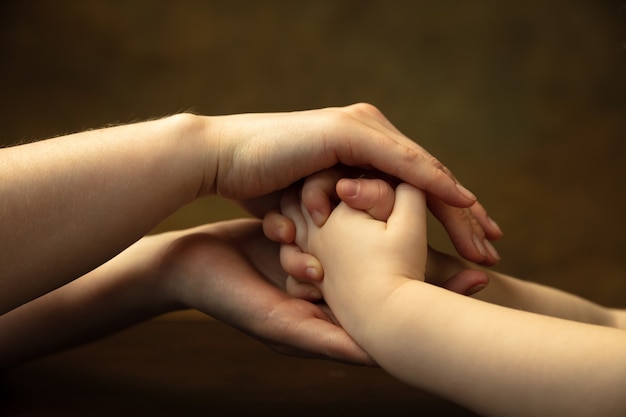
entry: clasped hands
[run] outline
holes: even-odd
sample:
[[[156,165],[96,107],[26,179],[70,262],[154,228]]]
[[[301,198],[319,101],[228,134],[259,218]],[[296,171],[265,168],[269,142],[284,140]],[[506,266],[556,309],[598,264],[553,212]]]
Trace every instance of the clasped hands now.
[[[376,178],[365,178],[365,174],[351,177],[348,172],[353,170],[329,169],[308,177],[302,186],[294,186],[286,191],[281,201],[281,212],[269,212],[264,221],[265,233],[267,237],[282,244],[281,249],[281,264],[289,274],[286,283],[286,291],[296,297],[316,302],[324,298],[319,289],[324,274],[323,268],[318,259],[309,253],[307,234],[310,227],[319,227],[308,213],[306,207],[307,202],[320,201],[333,207],[342,202],[351,208],[363,212],[364,217],[381,222],[387,222],[395,206],[395,198],[394,181],[380,176]],[[411,242],[411,271],[404,271],[417,278],[461,294],[470,295],[479,291],[489,283],[485,273],[477,269],[468,268],[469,263],[454,257],[437,252],[429,246],[421,248],[418,242]],[[424,223],[423,227],[415,227],[415,233],[425,233],[425,213],[420,217],[420,207],[409,207],[414,211],[419,224]],[[347,225],[343,233],[350,234],[354,231]],[[413,227],[408,224],[403,226],[409,228]]]
[[[339,199],[379,220],[386,220],[393,203],[393,188],[383,179],[356,179],[356,183],[340,180],[335,195],[335,186],[341,171],[319,171],[321,164],[327,167],[361,167],[363,172],[378,174],[383,172],[425,190],[428,208],[443,225],[461,256],[473,262],[491,266],[499,260],[489,241],[500,237],[501,233],[480,204],[458,183],[449,170],[427,152],[401,133],[373,106],[358,104],[349,107],[283,115],[239,115],[212,119],[212,129],[220,133],[222,148],[229,150],[220,154],[217,172],[205,175],[215,180],[210,184],[210,192],[235,200],[252,214],[265,220],[242,219],[203,226],[181,237],[165,257],[171,267],[169,276],[183,278],[171,280],[178,288],[170,290],[185,307],[196,308],[245,332],[283,353],[328,358],[353,363],[374,365],[373,361],[339,325],[321,299],[320,291],[312,282],[322,279],[323,271],[317,259],[297,249],[295,223],[277,210],[280,202],[293,197],[293,181],[304,177],[304,187],[299,195],[307,212],[318,226],[324,223]],[[431,256],[447,267],[437,268],[429,260],[426,280],[459,293],[468,293],[486,285],[486,276],[478,272],[464,272],[467,264],[459,258]],[[296,158],[300,163],[293,163],[295,155],[309,155],[308,159]],[[296,140],[290,139],[294,132],[300,132]],[[358,193],[350,187],[359,184]],[[250,138],[243,142],[236,138]]]
[[[2,332],[15,343],[5,344],[3,365],[89,339],[178,308],[196,308],[261,340],[282,352],[329,358],[350,362],[372,364],[371,360],[336,322],[315,285],[298,285],[298,279],[322,280],[323,271],[316,259],[296,250],[294,224],[277,210],[294,185],[305,183],[301,194],[304,208],[318,227],[325,222],[339,198],[377,219],[386,219],[393,196],[382,182],[377,190],[368,191],[374,180],[356,179],[363,186],[354,194],[345,181],[335,196],[334,185],[337,178],[317,173],[332,167],[386,176],[423,190],[430,211],[443,225],[460,255],[470,261],[490,266],[499,259],[489,242],[502,234],[472,193],[463,187],[443,164],[393,126],[374,106],[362,103],[350,106],[298,112],[217,116],[176,115],[157,120],[88,131],[3,150],[3,175],[7,176],[5,234],[13,237],[3,252]],[[145,237],[145,233],[183,205],[208,194],[234,200],[259,219],[241,219]],[[432,281],[461,294],[480,287],[470,279],[438,279]],[[42,343],[31,344],[30,334],[39,334]],[[101,229],[101,216],[108,215],[109,227]],[[57,184],[66,184],[63,195],[56,194]],[[25,353],[24,344],[33,348]]]
[[[300,202],[328,206],[330,211],[340,200],[379,221],[386,221],[394,206],[394,190],[390,182],[379,178],[340,179],[343,174],[340,170],[327,170],[306,178],[302,186],[295,185],[284,191],[281,204],[283,212],[269,211],[262,222],[256,219],[238,219],[201,226],[186,232],[175,239],[176,244],[170,244],[161,262],[168,265],[163,275],[170,277],[167,282],[173,284],[163,292],[172,295],[184,307],[195,308],[244,332],[283,354],[330,359],[348,363],[374,366],[374,361],[352,339],[339,324],[322,298],[318,285],[323,276],[322,266],[316,258],[300,249],[296,242],[296,224],[293,220],[294,209],[300,211]],[[468,269],[468,263],[458,258],[441,254],[429,249],[426,281],[458,293],[467,294],[480,290],[488,283],[486,275],[478,270]],[[416,251],[415,257],[426,256]]]

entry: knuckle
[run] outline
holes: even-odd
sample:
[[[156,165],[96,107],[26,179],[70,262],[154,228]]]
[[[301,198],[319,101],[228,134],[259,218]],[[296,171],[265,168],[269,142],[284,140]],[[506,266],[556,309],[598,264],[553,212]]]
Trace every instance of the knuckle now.
[[[382,116],[382,112],[378,108],[372,104],[365,102],[359,102],[347,107],[347,111],[353,112],[357,114],[365,114],[365,115],[378,117]]]
[[[469,223],[473,231],[476,235],[482,239],[486,237],[485,233],[482,227],[477,219],[472,213],[470,209],[464,209],[463,211],[465,212]]]
[[[424,175],[423,187],[424,191],[431,193],[436,189],[438,185],[445,182],[450,180],[450,179],[446,172],[434,165],[432,160],[425,161],[425,159],[430,159],[429,157],[424,157],[424,159],[418,158],[417,163],[430,163],[432,168]]]

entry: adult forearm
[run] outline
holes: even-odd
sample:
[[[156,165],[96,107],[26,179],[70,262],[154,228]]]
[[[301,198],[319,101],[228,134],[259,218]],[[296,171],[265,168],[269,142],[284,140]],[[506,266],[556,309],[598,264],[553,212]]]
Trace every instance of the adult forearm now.
[[[196,197],[203,180],[202,154],[197,147],[202,146],[203,122],[190,115],[178,115],[158,120],[85,132],[0,150],[0,228],[2,235],[0,242],[0,280],[3,290],[0,296],[0,314],[79,277],[112,257],[142,236],[167,216]]]
[[[612,309],[610,310],[614,318],[614,327],[621,329],[626,330],[626,309]]]
[[[159,315],[182,307],[164,288],[163,279],[154,267],[164,239],[159,235],[144,238],[110,261],[72,282],[8,312],[0,317],[0,368],[6,368],[48,354],[98,339]]]
[[[536,283],[515,278],[500,273],[489,271],[488,273],[490,280],[489,286],[472,297],[503,306],[550,316],[586,323],[616,327],[615,318],[612,310],[571,293]]]
[[[437,278],[452,276],[466,269],[476,269],[484,271],[489,276],[489,286],[471,296],[474,298],[507,307],[581,322],[617,327],[617,321],[616,312],[571,293],[526,280],[520,279],[489,269],[480,266],[460,258],[429,249],[426,276],[435,282]]]

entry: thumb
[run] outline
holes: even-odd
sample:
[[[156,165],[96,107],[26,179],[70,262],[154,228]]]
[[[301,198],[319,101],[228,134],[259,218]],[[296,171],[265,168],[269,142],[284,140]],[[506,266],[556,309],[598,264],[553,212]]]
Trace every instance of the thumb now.
[[[362,210],[366,212],[372,217],[377,220],[386,221],[393,210],[395,197],[395,193],[393,187],[387,181],[380,179],[369,179],[363,178],[351,179],[345,178],[338,181],[336,188],[337,195],[341,200],[353,209]]]
[[[478,292],[485,288],[488,285],[489,281],[488,275],[483,271],[470,269],[466,269],[459,272],[441,284],[441,287],[460,294],[469,296]]]
[[[399,239],[406,245],[413,248],[416,253],[426,257],[427,245],[427,217],[426,198],[424,192],[406,183],[401,183],[396,189],[396,198],[392,212],[387,221],[387,228],[397,234]]]

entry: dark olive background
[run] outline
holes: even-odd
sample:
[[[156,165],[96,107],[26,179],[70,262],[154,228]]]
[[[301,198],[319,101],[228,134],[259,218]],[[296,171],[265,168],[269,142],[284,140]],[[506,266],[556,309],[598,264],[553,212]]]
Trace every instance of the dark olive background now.
[[[622,1],[572,0],[538,1],[358,1],[354,0],[288,1],[94,1],[25,1],[4,1],[0,6],[0,143],[7,145],[117,123],[126,123],[188,110],[209,115],[247,112],[286,111],[369,102],[377,106],[400,130],[440,158],[479,198],[506,234],[496,245],[503,258],[498,270],[570,291],[610,306],[626,306],[626,234],[625,156],[626,146],[626,4]],[[396,382],[381,372],[326,362],[292,359],[274,354],[256,342],[213,321],[185,319],[155,321],[98,343],[41,360],[11,373],[7,379],[7,406],[16,415],[119,414],[138,415],[186,415],[237,410],[334,415],[366,412],[399,415],[410,410],[463,412],[447,403]],[[228,202],[207,198],[184,208],[157,228],[155,232],[244,215]],[[453,250],[437,221],[431,221],[431,243],[442,250]]]

